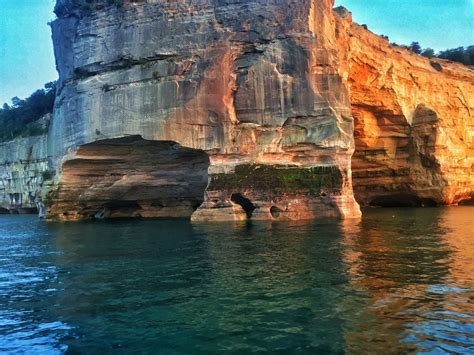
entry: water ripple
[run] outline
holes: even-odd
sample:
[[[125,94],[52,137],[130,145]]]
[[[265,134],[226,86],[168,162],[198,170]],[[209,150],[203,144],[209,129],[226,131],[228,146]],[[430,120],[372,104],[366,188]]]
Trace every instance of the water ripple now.
[[[178,353],[255,352],[264,351],[316,353],[446,353],[474,353],[474,331],[472,302],[474,279],[474,243],[471,236],[473,207],[444,209],[368,210],[360,223],[335,221],[311,223],[260,223],[195,225],[183,220],[92,222],[72,224],[47,224],[26,216],[0,216],[0,351],[26,353],[103,352],[151,352]]]

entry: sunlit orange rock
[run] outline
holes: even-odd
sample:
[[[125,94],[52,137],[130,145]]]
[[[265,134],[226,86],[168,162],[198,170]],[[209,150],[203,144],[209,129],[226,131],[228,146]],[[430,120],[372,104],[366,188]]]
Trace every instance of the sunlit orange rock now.
[[[338,8],[335,12],[339,15],[337,23],[338,45],[342,60],[341,71],[349,90],[355,125],[356,150],[352,160],[354,190],[358,202],[364,205],[396,205],[453,204],[474,197],[474,71],[472,67],[437,59],[430,60],[401,47],[389,45],[388,40],[369,31],[352,21],[350,13],[345,8]]]

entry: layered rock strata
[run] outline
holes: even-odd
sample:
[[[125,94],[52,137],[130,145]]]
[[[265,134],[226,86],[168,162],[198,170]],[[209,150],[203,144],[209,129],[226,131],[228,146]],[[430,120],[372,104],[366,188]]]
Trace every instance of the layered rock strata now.
[[[61,182],[49,192],[46,202],[51,205],[47,218],[58,220],[76,220],[93,218],[150,217],[189,217],[202,204],[208,180],[209,156],[203,151],[182,147],[174,142],[162,141],[146,141],[138,136],[107,140],[83,145],[69,157],[62,166]]]
[[[375,34],[352,22],[350,13],[342,8],[338,8],[337,32],[343,77],[349,88],[352,110],[355,121],[355,135],[356,149],[352,162],[354,192],[358,201],[363,205],[387,206],[400,205],[411,206],[445,204],[453,204],[474,198],[474,68],[451,62],[434,59],[430,60],[400,47],[389,45],[388,40]]]
[[[209,0],[125,2],[121,7],[101,5],[91,12],[72,6],[70,1],[58,0],[58,17],[52,25],[57,67],[60,75],[58,97],[49,137],[58,166],[61,179],[58,197],[51,199],[50,217],[56,217],[64,213],[75,216],[90,216],[90,212],[81,215],[81,207],[62,203],[74,196],[74,186],[77,182],[71,171],[80,167],[67,161],[72,155],[74,161],[90,147],[88,143],[138,134],[147,140],[175,142],[185,147],[206,152],[209,156],[209,181],[204,202],[193,215],[194,220],[297,219],[331,216],[352,217],[361,215],[353,196],[351,182],[351,156],[354,150],[353,125],[348,91],[339,73],[340,59],[336,44],[336,27],[330,0],[281,0],[239,0],[231,1]],[[91,201],[103,199],[95,196],[100,191],[93,189],[85,195]],[[115,183],[125,184],[128,178],[124,175]],[[69,191],[70,197],[62,197],[61,192]],[[152,159],[151,155],[141,158],[136,160]],[[89,164],[84,169],[91,172]]]
[[[0,212],[18,208],[34,208],[45,179],[51,178],[47,200],[50,219],[73,220],[88,218],[179,216],[196,220],[303,219],[329,216],[352,217],[361,215],[352,190],[361,204],[373,206],[454,204],[474,198],[474,74],[472,68],[454,63],[420,57],[353,23],[349,11],[339,8],[333,13],[331,0],[232,0],[159,0],[89,1],[57,0],[57,18],[52,25],[59,80],[58,96],[48,137],[27,138],[0,145]]]

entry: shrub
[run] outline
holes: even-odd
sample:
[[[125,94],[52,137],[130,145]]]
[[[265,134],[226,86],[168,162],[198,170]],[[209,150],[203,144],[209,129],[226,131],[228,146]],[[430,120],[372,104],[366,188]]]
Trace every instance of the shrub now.
[[[423,49],[423,52],[422,50],[421,55],[430,59],[434,57],[435,55],[435,54],[434,50],[430,48],[425,48],[427,49]]]
[[[430,61],[430,65],[436,70],[440,72],[443,70],[443,69],[440,63],[434,61]]]
[[[450,49],[440,52],[437,56],[438,58],[445,59],[461,63],[468,65],[474,65],[474,46],[468,46],[467,48],[463,47],[453,48],[455,49]]]
[[[417,54],[421,54],[422,50],[421,46],[420,46],[419,42],[412,42],[410,46],[409,45],[409,49],[413,52]]]
[[[400,45],[394,42],[390,45],[401,47],[402,48],[406,48],[417,54],[421,55],[429,59],[436,58],[444,59],[449,60],[467,65],[474,65],[474,45],[466,47],[460,47],[443,51],[436,54],[434,50],[430,48],[422,48],[419,42],[412,42],[410,46]],[[435,63],[435,69],[439,70],[439,63],[437,66]]]

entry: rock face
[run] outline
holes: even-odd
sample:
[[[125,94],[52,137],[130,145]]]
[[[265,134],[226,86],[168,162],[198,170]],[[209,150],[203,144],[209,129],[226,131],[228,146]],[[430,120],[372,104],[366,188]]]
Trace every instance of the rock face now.
[[[356,150],[352,160],[354,192],[359,203],[363,205],[390,206],[396,205],[407,206],[443,204],[454,204],[474,197],[474,69],[460,64],[438,60],[431,61],[400,47],[389,45],[387,40],[370,32],[351,21],[351,17],[347,10],[338,8],[337,32],[344,80],[348,85],[355,124]]]
[[[44,198],[50,219],[73,220],[88,218],[140,217],[190,217],[198,221],[261,219],[290,220],[332,216],[359,217],[359,204],[375,206],[453,204],[474,198],[474,73],[472,68],[445,61],[431,61],[405,50],[353,23],[349,12],[341,7],[332,12],[333,0],[58,0],[52,29],[59,78],[58,95],[48,137],[25,139],[0,145],[1,208],[33,207],[45,178],[49,180]]]
[[[298,219],[331,216],[353,217],[361,214],[352,194],[350,161],[354,149],[353,124],[348,90],[339,73],[340,59],[336,44],[336,27],[330,0],[248,0],[126,1],[120,6],[108,6],[100,1],[93,4],[95,11],[87,11],[70,1],[59,0],[57,10],[58,18],[52,25],[58,71],[60,75],[58,96],[49,139],[54,142],[52,153],[61,167],[62,156],[78,158],[92,142],[138,134],[147,140],[176,142],[183,147],[204,151],[210,156],[209,181],[204,202],[193,216],[193,220]],[[52,200],[51,215],[81,215],[79,207],[64,203],[61,196]],[[72,190],[76,180],[70,176],[75,163],[66,162],[63,166],[59,191]],[[86,194],[90,200],[100,199],[91,192]],[[100,150],[107,157],[107,150]]]
[[[0,143],[0,213],[24,213],[35,212],[37,208],[37,198],[40,192],[44,178],[49,176],[48,164],[47,145],[47,135],[33,137],[19,138],[9,142]]]

